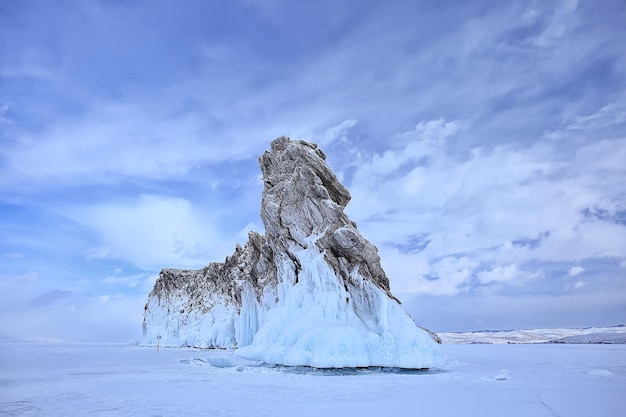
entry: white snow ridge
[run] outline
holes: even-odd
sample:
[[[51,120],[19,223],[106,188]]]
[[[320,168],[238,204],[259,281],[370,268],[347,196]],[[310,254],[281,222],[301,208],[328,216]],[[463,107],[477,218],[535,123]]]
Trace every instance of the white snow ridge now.
[[[271,149],[259,158],[264,182],[261,210],[265,236],[252,232],[243,248],[238,244],[234,254],[221,263],[212,263],[198,271],[163,269],[150,295],[145,310],[143,329],[143,345],[186,346],[209,348],[237,348],[236,355],[273,364],[327,368],[380,366],[419,369],[443,366],[446,361],[439,345],[403,311],[398,300],[390,292],[388,279],[381,267],[376,247],[364,238],[343,211],[351,196],[325,162],[325,154],[314,144],[281,137],[272,142]]]

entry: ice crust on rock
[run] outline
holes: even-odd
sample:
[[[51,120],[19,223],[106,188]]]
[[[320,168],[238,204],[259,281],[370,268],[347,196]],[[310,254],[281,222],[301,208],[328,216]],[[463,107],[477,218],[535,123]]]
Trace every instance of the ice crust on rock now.
[[[390,291],[388,279],[380,264],[377,248],[362,236],[343,210],[351,198],[347,189],[341,184],[325,161],[325,154],[314,144],[281,137],[272,142],[271,149],[259,157],[264,183],[261,206],[261,217],[265,227],[265,236],[251,231],[248,241],[222,263],[215,262],[200,270],[162,269],[145,307],[143,330],[143,345],[190,346],[206,348],[237,348],[237,355],[274,364],[311,366],[320,368],[377,366],[411,368],[429,368],[443,365],[446,359],[428,331],[416,326]]]

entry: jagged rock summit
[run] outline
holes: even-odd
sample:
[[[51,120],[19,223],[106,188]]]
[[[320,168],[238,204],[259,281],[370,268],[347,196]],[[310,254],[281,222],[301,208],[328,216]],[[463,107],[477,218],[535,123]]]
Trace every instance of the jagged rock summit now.
[[[442,365],[445,361],[440,349],[425,329],[418,327],[402,309],[399,302],[390,292],[389,281],[381,266],[377,248],[360,234],[356,225],[343,211],[351,196],[326,163],[324,154],[315,144],[279,136],[259,159],[264,183],[261,206],[261,216],[265,229],[265,236],[250,231],[246,245],[236,247],[235,252],[222,263],[214,262],[200,270],[163,269],[146,303],[143,327],[143,345],[190,346],[208,348],[237,348],[237,355],[276,364],[322,367],[355,367],[384,366],[408,368],[428,368]]]

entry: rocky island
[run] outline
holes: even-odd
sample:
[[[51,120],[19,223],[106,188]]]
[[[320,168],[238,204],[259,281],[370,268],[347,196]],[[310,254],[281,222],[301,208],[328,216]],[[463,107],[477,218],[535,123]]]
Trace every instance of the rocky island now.
[[[274,364],[311,366],[323,368],[376,366],[410,368],[429,368],[444,365],[445,359],[432,334],[416,325],[390,291],[389,280],[381,266],[377,248],[361,235],[356,225],[343,211],[352,197],[327,164],[325,155],[316,144],[279,137],[271,143],[271,149],[259,157],[264,185],[261,204],[261,216],[265,230],[264,235],[251,231],[244,246],[237,245],[233,254],[223,262],[214,262],[199,270],[162,269],[145,307],[142,344],[147,345],[182,346],[237,349],[237,355]]]

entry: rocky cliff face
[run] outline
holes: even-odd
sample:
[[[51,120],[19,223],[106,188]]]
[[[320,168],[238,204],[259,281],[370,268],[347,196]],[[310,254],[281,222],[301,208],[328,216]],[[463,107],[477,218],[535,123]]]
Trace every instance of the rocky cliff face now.
[[[324,153],[314,144],[281,137],[272,142],[271,149],[259,158],[264,184],[261,206],[261,217],[265,227],[265,236],[252,232],[243,248],[238,245],[234,254],[221,263],[212,263],[203,269],[195,271],[166,269],[162,271],[146,304],[143,328],[143,344],[156,344],[157,337],[161,337],[161,345],[236,348],[241,355],[271,363],[325,367],[359,366],[397,366],[411,368],[422,368],[441,365],[444,360],[438,348],[426,331],[418,328],[401,308],[399,302],[390,292],[389,281],[381,266],[376,247],[364,238],[343,211],[351,196],[326,163]]]

